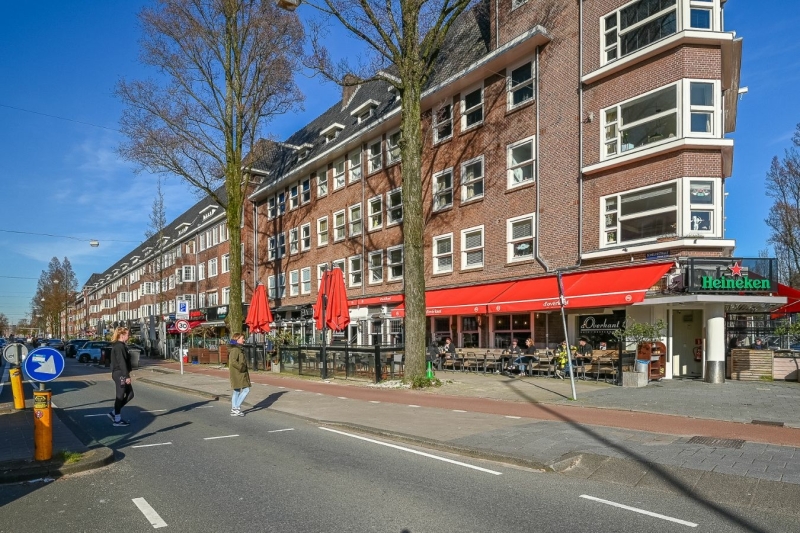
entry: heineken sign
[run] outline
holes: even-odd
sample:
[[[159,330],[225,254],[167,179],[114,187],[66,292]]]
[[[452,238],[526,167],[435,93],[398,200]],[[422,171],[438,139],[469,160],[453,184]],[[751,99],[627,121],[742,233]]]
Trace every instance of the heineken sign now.
[[[777,285],[775,278],[774,259],[701,259],[690,260],[689,266],[687,290],[692,291],[731,292],[771,292],[776,289]]]

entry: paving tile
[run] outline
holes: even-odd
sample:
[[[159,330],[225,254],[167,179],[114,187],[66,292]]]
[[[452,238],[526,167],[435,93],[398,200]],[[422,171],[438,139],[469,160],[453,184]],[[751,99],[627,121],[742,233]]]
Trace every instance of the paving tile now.
[[[774,481],[780,481],[782,477],[781,473],[761,471],[759,470],[754,471],[749,469],[745,477],[751,478],[762,479]]]
[[[694,493],[699,500],[708,500],[723,503],[727,503],[741,506],[750,504],[753,495],[758,483],[757,479],[748,478],[741,476],[732,475],[715,472],[707,472],[703,474],[694,487]]]

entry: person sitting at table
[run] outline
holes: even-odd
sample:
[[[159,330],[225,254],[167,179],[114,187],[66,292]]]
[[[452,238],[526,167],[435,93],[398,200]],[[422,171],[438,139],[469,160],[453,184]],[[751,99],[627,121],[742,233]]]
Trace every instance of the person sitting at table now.
[[[517,368],[521,376],[527,375],[526,369],[535,362],[539,362],[539,358],[535,355],[536,351],[531,338],[527,338],[525,342],[527,346],[523,349],[520,349],[521,356],[514,359],[512,366]],[[515,340],[512,344],[512,348],[516,342]]]
[[[564,379],[564,375],[569,375],[570,369],[570,356],[568,352],[567,341],[562,341],[558,348],[555,359],[556,367],[555,375],[560,379]]]
[[[514,368],[514,362],[517,357],[522,354],[522,350],[518,345],[517,339],[512,339],[511,346],[504,350],[503,350],[501,359],[501,368],[503,374],[512,375],[512,371]]]
[[[455,359],[456,355],[456,349],[450,337],[445,338],[445,343],[442,347],[439,356],[438,369],[442,371],[443,364],[446,359]]]
[[[579,344],[577,348],[577,353],[575,359],[575,363],[576,367],[584,367],[585,364],[591,360],[592,356],[592,346],[588,343],[588,339],[584,337],[579,339]],[[576,370],[583,370],[583,368],[576,368]]]
[[[427,349],[426,358],[426,362],[432,362],[430,364],[437,363],[438,366],[439,354],[439,350],[434,341],[431,341]]]

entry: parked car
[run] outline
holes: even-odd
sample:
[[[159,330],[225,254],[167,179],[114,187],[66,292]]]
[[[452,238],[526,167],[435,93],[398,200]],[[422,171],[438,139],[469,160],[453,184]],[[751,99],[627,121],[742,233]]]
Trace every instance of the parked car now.
[[[55,339],[47,339],[45,342],[46,347],[54,348],[55,349],[60,351],[64,351],[65,347],[64,343],[61,339],[57,339],[53,338]]]
[[[79,348],[83,347],[83,345],[90,341],[88,339],[74,339],[67,342],[65,349],[65,357],[75,357]]]
[[[111,343],[106,341],[89,341],[77,350],[77,360],[82,363],[95,362],[99,362],[101,358],[101,349],[111,345]]]

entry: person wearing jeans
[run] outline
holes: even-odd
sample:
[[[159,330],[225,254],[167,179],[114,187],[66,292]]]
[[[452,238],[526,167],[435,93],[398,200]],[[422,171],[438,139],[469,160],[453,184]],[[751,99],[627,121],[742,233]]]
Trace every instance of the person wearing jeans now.
[[[232,400],[231,416],[245,416],[241,411],[241,405],[245,399],[249,392],[251,384],[248,371],[246,359],[240,346],[244,343],[244,335],[240,333],[233,336],[230,342],[229,357],[228,366],[229,364],[230,381],[232,389]]]

